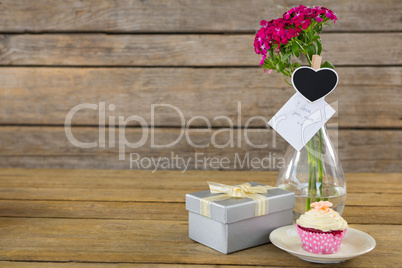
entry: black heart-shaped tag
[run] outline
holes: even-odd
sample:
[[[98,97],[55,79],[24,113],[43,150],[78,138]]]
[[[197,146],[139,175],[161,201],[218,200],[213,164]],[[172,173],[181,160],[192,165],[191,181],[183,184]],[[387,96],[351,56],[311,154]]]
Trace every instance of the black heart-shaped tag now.
[[[316,70],[310,67],[300,67],[294,71],[292,75],[292,83],[294,88],[309,101],[313,102],[326,96],[334,90],[338,83],[338,74],[333,69],[327,68],[323,68]]]

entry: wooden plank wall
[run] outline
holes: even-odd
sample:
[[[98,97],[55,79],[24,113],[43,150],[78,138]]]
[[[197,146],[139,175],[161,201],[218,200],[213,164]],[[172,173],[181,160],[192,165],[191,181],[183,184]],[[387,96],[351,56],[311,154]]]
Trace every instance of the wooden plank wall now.
[[[186,123],[192,116],[203,116],[210,120],[212,131],[207,131],[204,120],[195,120],[191,125],[191,140],[198,145],[210,142],[213,133],[222,130],[216,137],[222,145],[231,137],[224,129],[230,126],[227,120],[213,120],[218,115],[227,116],[242,130],[250,116],[259,115],[269,119],[294,92],[277,74],[267,75],[258,67],[259,57],[253,53],[253,39],[260,20],[276,17],[301,1],[249,0],[166,0],[154,1],[140,0],[102,1],[94,0],[39,1],[3,0],[0,7],[0,167],[53,168],[130,168],[129,159],[119,160],[118,130],[112,131],[106,119],[106,147],[84,149],[76,147],[67,140],[64,128],[65,117],[70,109],[80,103],[115,105],[114,112],[107,110],[106,116],[121,116],[140,115],[153,129],[157,143],[166,144],[176,139],[180,133],[181,122],[176,112],[166,108],[157,108],[155,121],[151,123],[151,104],[165,103],[177,106],[183,113]],[[339,113],[330,123],[339,127],[338,137],[339,153],[345,172],[401,172],[401,142],[402,138],[401,89],[402,59],[401,55],[402,31],[401,14],[402,2],[398,0],[343,0],[339,1],[319,1],[322,5],[336,11],[339,21],[323,34],[323,58],[334,63],[340,76],[340,85],[326,100],[336,103]],[[126,148],[126,153],[137,153],[143,157],[171,156],[172,152],[182,157],[194,157],[194,152],[202,153],[207,157],[227,157],[233,162],[236,154],[263,157],[270,153],[283,154],[287,145],[281,138],[265,128],[263,119],[251,122],[250,139],[255,144],[269,143],[269,148],[252,148],[243,141],[241,145],[222,149],[211,146],[199,149],[193,147],[183,138],[175,147],[162,149],[151,148],[150,140],[139,149]],[[99,141],[99,115],[97,110],[86,109],[77,113],[72,122],[72,131],[79,141]],[[133,143],[141,139],[143,131],[138,124],[131,124],[124,135]],[[112,147],[109,142],[109,130],[114,133],[116,145]],[[192,161],[190,169],[203,169]],[[241,102],[241,115],[237,116],[238,102]],[[302,1],[307,5],[314,5],[316,1]],[[260,169],[244,166],[235,169]]]

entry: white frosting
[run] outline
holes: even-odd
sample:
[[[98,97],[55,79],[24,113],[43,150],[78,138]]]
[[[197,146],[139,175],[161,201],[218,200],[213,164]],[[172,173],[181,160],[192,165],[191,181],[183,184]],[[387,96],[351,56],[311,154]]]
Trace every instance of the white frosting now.
[[[329,208],[324,208],[320,209],[312,209],[308,211],[304,214],[300,216],[296,223],[300,226],[306,228],[312,228],[320,230],[324,232],[334,231],[339,230],[343,231],[348,227],[347,222],[335,211]]]

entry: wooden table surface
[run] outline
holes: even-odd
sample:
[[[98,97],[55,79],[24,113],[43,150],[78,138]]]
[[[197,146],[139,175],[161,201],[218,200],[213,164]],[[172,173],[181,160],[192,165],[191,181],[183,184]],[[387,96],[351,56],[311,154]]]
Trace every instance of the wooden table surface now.
[[[269,266],[311,267],[312,264],[301,260],[269,244],[227,255],[222,254],[189,239],[187,215],[185,208],[185,194],[207,189],[207,180],[230,184],[253,181],[275,186],[276,172],[187,171],[183,174],[177,171],[158,171],[154,174],[149,171],[127,170],[55,170],[1,169],[0,174],[0,261],[0,267],[131,267],[206,267],[229,266],[244,267]],[[346,206],[343,216],[349,222],[350,226],[368,233],[376,239],[377,245],[372,252],[345,262],[340,266],[351,267],[398,267],[402,262],[402,174],[350,173],[346,174],[348,191]]]

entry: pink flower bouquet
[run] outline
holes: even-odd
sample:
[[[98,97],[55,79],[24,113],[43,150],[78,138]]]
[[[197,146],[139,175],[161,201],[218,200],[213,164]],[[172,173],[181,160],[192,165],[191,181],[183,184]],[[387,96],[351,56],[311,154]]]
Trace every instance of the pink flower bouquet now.
[[[284,13],[282,17],[268,21],[261,20],[261,28],[257,33],[254,42],[254,48],[256,53],[262,55],[260,65],[270,73],[272,69],[282,73],[285,79],[285,76],[290,77],[293,71],[300,66],[300,64],[291,62],[292,56],[299,57],[300,53],[304,55],[311,66],[312,55],[316,54],[320,55],[322,48],[319,34],[322,33],[323,25],[328,24],[328,20],[336,21],[337,17],[332,11],[324,7],[308,7],[302,5],[295,7]],[[330,62],[324,62],[323,67],[334,68]]]

